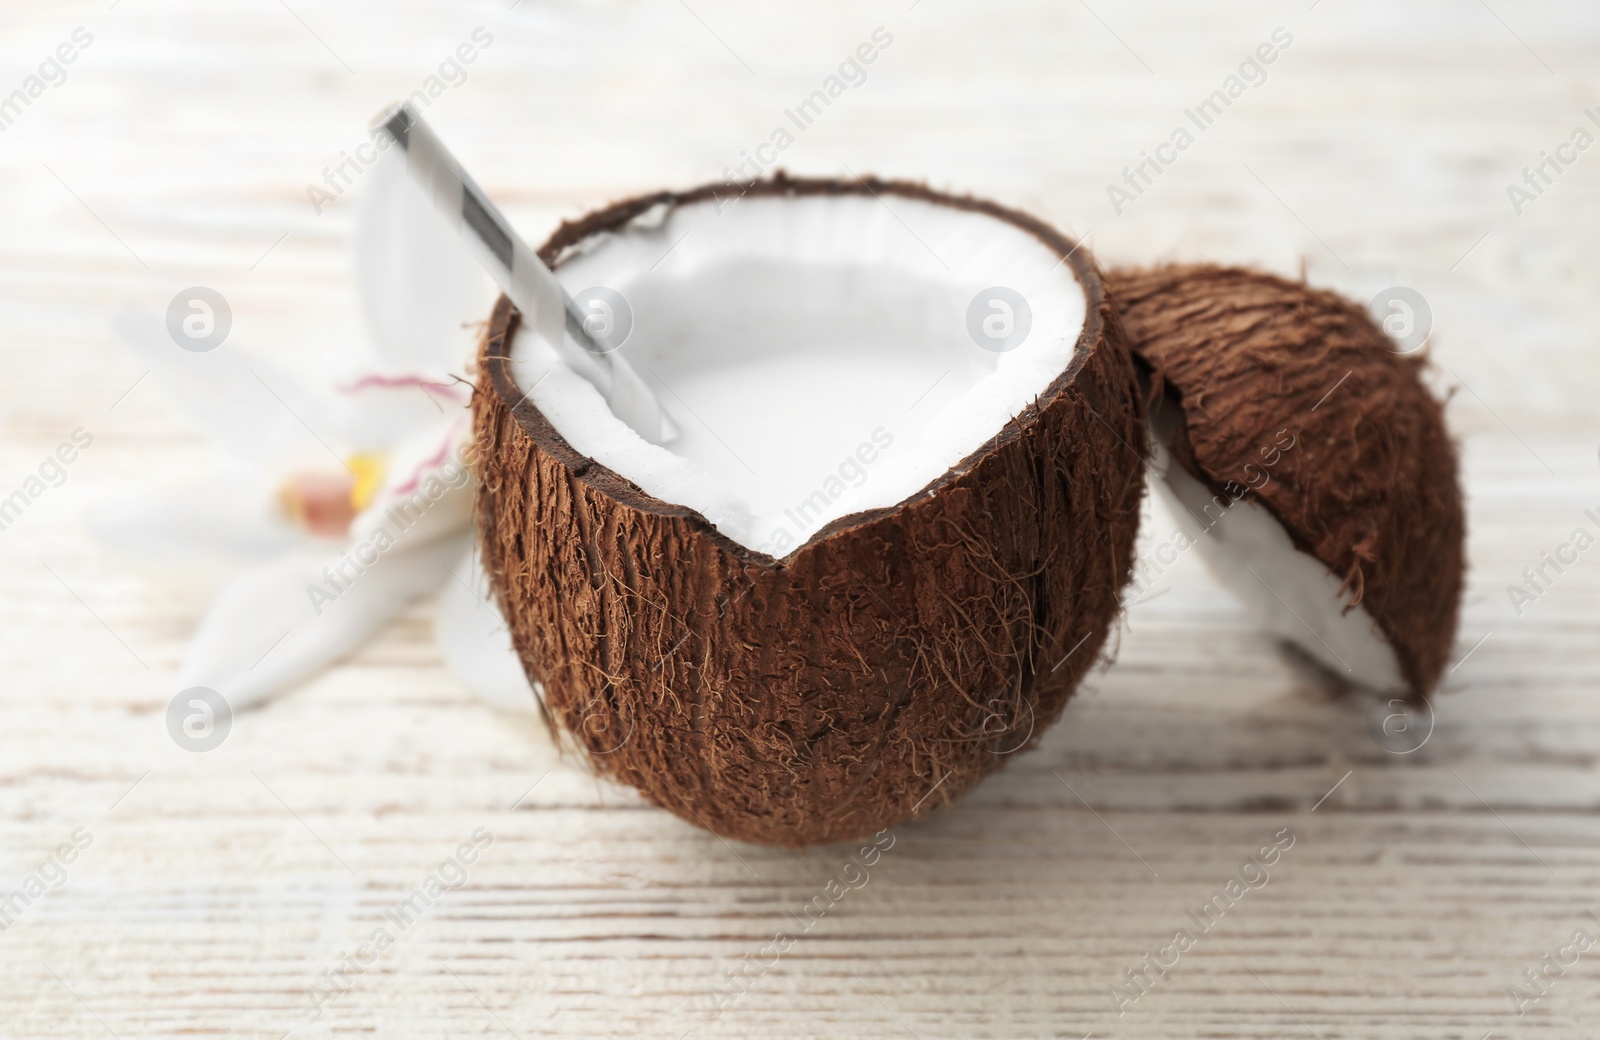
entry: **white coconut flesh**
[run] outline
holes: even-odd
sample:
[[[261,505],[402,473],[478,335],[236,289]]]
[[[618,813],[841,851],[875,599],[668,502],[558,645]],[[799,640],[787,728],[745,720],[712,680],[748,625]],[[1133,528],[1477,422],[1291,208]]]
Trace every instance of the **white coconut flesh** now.
[[[1155,408],[1150,418],[1153,435],[1151,469],[1159,479],[1152,481],[1162,499],[1193,540],[1212,571],[1265,627],[1311,656],[1331,672],[1351,682],[1383,692],[1399,692],[1406,688],[1394,650],[1364,605],[1348,610],[1348,596],[1340,593],[1341,579],[1317,558],[1296,548],[1280,522],[1267,510],[1249,499],[1234,500],[1216,493],[1172,458],[1167,446],[1174,430],[1171,406]]]
[[[633,311],[632,329],[620,351],[657,395],[680,432],[668,446],[651,445],[610,413],[599,392],[560,361],[549,345],[530,333],[516,336],[511,361],[519,385],[574,450],[610,468],[659,500],[695,509],[736,543],[775,557],[785,557],[833,519],[906,501],[985,445],[1068,368],[1085,323],[1086,297],[1070,266],[1036,237],[996,217],[895,196],[767,196],[657,208],[624,228],[593,237],[558,261],[557,274],[576,297],[598,285],[619,292]],[[968,330],[968,307],[979,293],[997,285],[1019,292],[1031,311],[1031,328],[1023,341],[1003,353],[981,348]],[[997,332],[1005,330],[1003,310],[985,311]]]

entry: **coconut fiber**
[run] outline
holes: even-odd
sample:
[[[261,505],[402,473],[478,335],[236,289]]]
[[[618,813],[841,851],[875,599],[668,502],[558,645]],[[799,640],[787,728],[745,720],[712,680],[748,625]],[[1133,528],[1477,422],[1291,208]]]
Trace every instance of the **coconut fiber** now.
[[[1107,280],[1136,355],[1151,371],[1150,394],[1176,404],[1183,418],[1171,447],[1174,459],[1218,494],[1248,498],[1265,508],[1282,524],[1296,548],[1319,559],[1340,579],[1348,610],[1364,605],[1396,652],[1402,675],[1416,696],[1428,694],[1441,676],[1455,633],[1464,566],[1464,517],[1457,477],[1457,454],[1445,428],[1442,405],[1423,384],[1424,358],[1401,354],[1361,307],[1333,293],[1258,272],[1213,266],[1168,266],[1150,270],[1114,272]],[[1283,453],[1259,490],[1246,489],[1246,470],[1282,429],[1296,437],[1295,450]]]

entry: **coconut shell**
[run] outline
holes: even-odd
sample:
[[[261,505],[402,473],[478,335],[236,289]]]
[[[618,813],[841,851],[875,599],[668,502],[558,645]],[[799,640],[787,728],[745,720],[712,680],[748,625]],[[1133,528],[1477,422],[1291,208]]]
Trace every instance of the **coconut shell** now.
[[[1182,419],[1171,447],[1174,459],[1217,493],[1237,493],[1248,484],[1245,466],[1261,466],[1260,450],[1285,428],[1296,436],[1296,447],[1276,460],[1263,487],[1243,494],[1276,517],[1298,550],[1313,555],[1341,580],[1348,610],[1363,605],[1395,651],[1403,678],[1418,697],[1435,688],[1454,640],[1463,581],[1465,525],[1456,449],[1446,430],[1442,405],[1423,384],[1424,358],[1400,353],[1360,306],[1335,294],[1263,273],[1215,266],[1170,266],[1114,272],[1108,280],[1134,351],[1152,373],[1150,392],[1176,404]]]
[[[660,500],[572,448],[514,382],[509,358],[520,315],[505,297],[497,301],[482,347],[474,420],[481,472],[477,513],[484,560],[528,675],[542,685],[545,710],[602,774],[638,789],[649,801],[724,837],[782,846],[819,844],[864,836],[949,803],[1045,732],[1103,647],[1131,572],[1144,482],[1144,423],[1137,375],[1100,277],[1084,249],[1041,222],[990,203],[944,195],[915,184],[779,178],[744,186],[746,196],[890,194],[990,215],[1023,228],[1064,258],[1087,293],[1087,319],[1073,362],[1034,403],[949,472],[898,505],[842,517],[779,560],[729,540],[694,510]],[[562,226],[540,251],[554,265],[568,247],[656,207],[729,197],[720,184],[628,200]]]

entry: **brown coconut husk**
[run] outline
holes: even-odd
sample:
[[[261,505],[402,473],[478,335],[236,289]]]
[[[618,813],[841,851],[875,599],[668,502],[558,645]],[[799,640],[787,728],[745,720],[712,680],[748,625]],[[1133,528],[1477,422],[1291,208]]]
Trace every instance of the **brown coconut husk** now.
[[[1278,519],[1296,548],[1317,558],[1341,579],[1349,610],[1364,605],[1394,649],[1414,697],[1428,694],[1439,680],[1454,639],[1463,580],[1465,525],[1456,449],[1446,430],[1442,405],[1423,384],[1424,357],[1401,354],[1362,308],[1346,298],[1267,274],[1238,268],[1197,265],[1116,271],[1107,278],[1134,351],[1152,373],[1150,392],[1176,404],[1183,416],[1172,446],[1174,459],[1219,494],[1237,494],[1247,482],[1244,466],[1261,463],[1260,450],[1285,428],[1297,437],[1296,447],[1277,460],[1264,487],[1244,494]]]
[[[508,361],[519,315],[506,298],[496,304],[482,349],[473,417],[482,470],[477,515],[485,562],[529,676],[543,685],[545,709],[602,774],[636,788],[650,801],[722,836],[782,846],[819,844],[864,836],[951,802],[1045,731],[1102,649],[1131,570],[1144,482],[1144,424],[1138,384],[1120,327],[1087,252],[1053,229],[1019,212],[903,182],[804,180],[781,177],[742,186],[745,197],[876,193],[988,214],[1028,231],[1065,259],[1087,293],[1088,317],[1073,362],[1030,407],[949,472],[899,505],[843,517],[779,560],[731,541],[694,510],[653,498],[614,472],[575,451],[515,385]],[[540,250],[553,265],[569,246],[654,208],[729,197],[727,185],[628,200],[562,226]]]

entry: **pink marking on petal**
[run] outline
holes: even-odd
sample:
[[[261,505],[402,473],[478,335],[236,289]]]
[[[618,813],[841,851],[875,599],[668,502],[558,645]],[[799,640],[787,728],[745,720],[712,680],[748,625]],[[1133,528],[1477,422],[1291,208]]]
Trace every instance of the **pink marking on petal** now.
[[[426,393],[430,391],[440,391],[453,400],[462,401],[458,384],[444,382],[417,374],[391,375],[371,374],[336,388],[342,394],[353,394],[370,389],[401,389],[419,387]]]
[[[457,433],[464,424],[465,419],[456,419],[451,425],[437,451],[431,456],[418,464],[405,483],[395,488],[392,494],[397,495],[409,494],[419,486],[424,473],[437,467],[446,459],[457,440]]]

